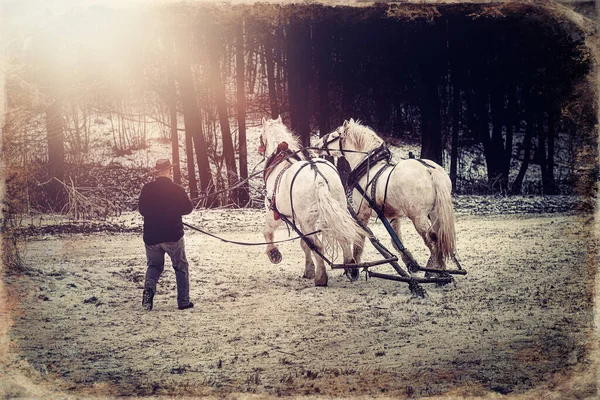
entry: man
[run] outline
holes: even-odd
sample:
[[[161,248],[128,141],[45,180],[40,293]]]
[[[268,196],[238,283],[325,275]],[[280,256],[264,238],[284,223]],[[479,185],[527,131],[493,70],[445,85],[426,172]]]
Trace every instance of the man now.
[[[146,272],[142,303],[143,307],[147,310],[151,310],[158,280],[164,269],[165,253],[169,255],[176,275],[178,308],[182,310],[194,307],[189,298],[189,287],[188,264],[186,258],[183,238],[184,234],[182,220],[182,215],[190,214],[193,208],[191,201],[182,187],[172,181],[172,165],[168,159],[159,159],[156,163],[155,172],[155,180],[143,186],[139,199],[139,212],[144,218],[143,238],[145,245],[148,268]]]

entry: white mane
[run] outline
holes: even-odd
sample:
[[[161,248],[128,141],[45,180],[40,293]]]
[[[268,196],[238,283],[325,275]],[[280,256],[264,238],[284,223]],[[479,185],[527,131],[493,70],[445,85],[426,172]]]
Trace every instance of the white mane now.
[[[367,126],[361,125],[359,121],[352,121],[351,119],[347,126],[345,139],[354,145],[355,149],[361,151],[370,151],[380,146],[384,142],[372,129]]]
[[[280,143],[285,142],[288,144],[288,148],[293,151],[299,150],[301,147],[301,143],[299,138],[287,129],[285,125],[277,120],[269,120],[265,122],[264,131],[264,137],[265,143],[272,145],[272,147],[276,147]]]

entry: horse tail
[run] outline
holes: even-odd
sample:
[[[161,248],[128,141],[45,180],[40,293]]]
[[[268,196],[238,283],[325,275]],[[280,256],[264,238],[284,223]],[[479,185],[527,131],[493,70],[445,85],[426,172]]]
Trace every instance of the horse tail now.
[[[350,246],[364,234],[361,228],[350,214],[345,204],[340,204],[333,196],[327,183],[323,177],[318,176],[315,183],[316,185],[317,205],[321,222],[320,227],[323,243],[326,251],[329,252],[334,248],[336,244],[343,246]]]
[[[432,222],[430,237],[436,243],[435,248],[435,256],[437,260],[445,261],[454,255],[456,248],[456,236],[454,222],[454,213],[451,195],[451,182],[444,170],[440,167],[430,169],[432,179],[435,192],[435,199],[434,206],[430,215]]]

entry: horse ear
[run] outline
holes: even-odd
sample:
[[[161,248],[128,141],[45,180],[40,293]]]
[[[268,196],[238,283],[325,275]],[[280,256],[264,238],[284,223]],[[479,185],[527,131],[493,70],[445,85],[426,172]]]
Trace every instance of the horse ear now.
[[[281,123],[282,121],[281,115],[278,115],[277,121]]]
[[[262,125],[265,125],[266,121],[266,120],[263,116],[262,118],[262,122],[261,120]]]
[[[344,129],[348,126],[349,122],[348,120],[344,120],[343,127]]]
[[[355,122],[353,118],[351,118],[350,121],[350,123],[354,124]]]

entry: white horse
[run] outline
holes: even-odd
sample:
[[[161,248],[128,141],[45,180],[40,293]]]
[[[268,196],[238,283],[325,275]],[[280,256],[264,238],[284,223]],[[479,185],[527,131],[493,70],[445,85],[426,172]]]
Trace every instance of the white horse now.
[[[382,208],[385,215],[399,239],[401,238],[400,227],[400,217],[408,217],[430,251],[427,268],[446,269],[445,261],[454,255],[456,247],[456,239],[454,223],[454,213],[451,196],[452,187],[450,178],[442,167],[430,160],[407,159],[399,161],[395,166],[391,164],[382,156],[379,161],[367,165],[366,160],[378,151],[387,151],[383,141],[373,130],[351,119],[332,132],[320,139],[316,146],[334,157],[345,157],[353,171],[366,166],[365,173],[358,177],[356,183],[369,197],[373,197],[377,207]],[[366,225],[372,213],[372,209],[360,193],[355,188],[352,197],[354,208],[360,220]],[[409,251],[406,249],[401,255],[410,272],[416,272],[418,267]],[[364,237],[355,243],[354,254],[356,262],[360,262],[364,244]]]
[[[348,211],[344,188],[335,166],[321,158],[307,159],[298,153],[300,142],[285,126],[280,117],[275,120],[262,120],[261,146],[258,151],[268,156],[264,175],[266,191],[266,224],[263,232],[266,242],[272,242],[275,230],[282,222],[282,216],[296,225],[303,234],[314,232],[319,221],[320,235],[312,235],[308,237],[320,253],[334,256],[337,245],[341,246],[345,265],[353,261],[351,246],[354,242],[359,240],[363,233],[361,229]],[[312,249],[302,239],[301,244],[305,254],[305,269],[303,277],[309,279],[314,278],[315,286],[327,286],[328,278],[323,259],[315,252],[316,269],[311,255]],[[267,244],[267,255],[272,263],[279,263],[283,257],[274,244]]]

